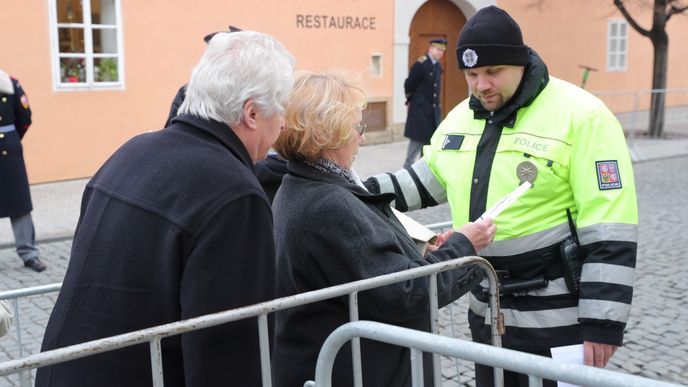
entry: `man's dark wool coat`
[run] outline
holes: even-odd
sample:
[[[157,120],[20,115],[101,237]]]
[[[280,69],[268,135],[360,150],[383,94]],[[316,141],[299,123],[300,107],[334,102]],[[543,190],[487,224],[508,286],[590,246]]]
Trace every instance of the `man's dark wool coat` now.
[[[393,194],[372,194],[334,174],[322,172],[304,163],[288,161],[289,173],[285,176],[273,203],[276,243],[278,255],[278,297],[286,296],[475,254],[472,244],[464,235],[456,233],[437,251],[422,258],[415,244],[392,213],[388,203],[395,198]],[[272,370],[274,387],[302,386],[305,381],[313,379],[318,352],[327,336],[335,329],[349,321],[348,297],[333,299],[277,312]],[[430,331],[429,311],[428,278],[420,278],[360,293],[359,301],[360,320],[372,320],[425,331]],[[409,349],[362,340],[363,383],[367,386],[409,386],[411,382]],[[483,278],[482,271],[474,267],[448,271],[438,275],[439,305],[444,306],[469,290]],[[351,350],[346,345],[335,360],[333,382],[335,386],[352,386]],[[430,363],[426,362],[425,372],[426,380],[433,380]]]
[[[63,285],[46,330],[42,351],[48,350],[274,299],[275,254],[270,204],[254,175],[251,158],[240,140],[227,125],[182,115],[177,117],[171,126],[163,130],[135,137],[116,152],[89,182],[83,196],[81,214],[74,239],[70,261]],[[164,386],[261,386],[257,324],[254,318],[162,339]],[[150,386],[152,380],[148,343],[38,369],[36,386],[102,386],[123,387]]]

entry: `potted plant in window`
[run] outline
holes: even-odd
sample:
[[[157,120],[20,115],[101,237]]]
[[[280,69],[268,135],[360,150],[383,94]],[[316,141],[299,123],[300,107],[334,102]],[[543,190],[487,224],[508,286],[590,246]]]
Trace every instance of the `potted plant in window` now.
[[[63,69],[63,80],[72,83],[81,82],[83,75],[83,66],[81,61],[75,60],[70,60],[64,64]]]
[[[98,65],[98,81],[105,82],[118,81],[118,76],[117,65],[116,61],[110,58],[101,59]]]

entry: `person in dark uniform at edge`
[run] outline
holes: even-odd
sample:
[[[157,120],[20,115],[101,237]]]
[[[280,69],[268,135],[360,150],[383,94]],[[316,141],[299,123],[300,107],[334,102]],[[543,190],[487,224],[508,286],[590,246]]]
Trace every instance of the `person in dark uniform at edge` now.
[[[404,81],[404,86],[408,111],[405,127],[404,136],[410,139],[404,166],[408,167],[413,164],[420,154],[424,145],[428,145],[433,134],[441,121],[440,91],[442,68],[439,61],[446,51],[447,39],[432,39],[430,43],[427,54],[420,57],[410,69],[408,78]]]
[[[9,217],[10,219],[15,239],[16,251],[26,266],[37,272],[41,272],[46,269],[45,264],[41,261],[36,247],[34,226],[31,215],[32,207],[28,178],[23,157],[23,151],[21,141],[31,124],[31,111],[28,99],[18,80],[0,70],[0,180],[2,184],[0,190],[0,218]]]
[[[281,184],[282,178],[287,172],[286,161],[274,151],[270,150],[265,160],[261,160],[254,166],[256,175],[260,183],[272,203],[277,190]],[[170,111],[164,127],[168,127],[176,116],[178,110],[185,98],[187,84],[183,84],[179,89],[171,105]],[[219,31],[208,34],[203,39],[206,44],[217,34],[223,32],[232,32],[241,31],[241,29],[230,24],[227,31]]]

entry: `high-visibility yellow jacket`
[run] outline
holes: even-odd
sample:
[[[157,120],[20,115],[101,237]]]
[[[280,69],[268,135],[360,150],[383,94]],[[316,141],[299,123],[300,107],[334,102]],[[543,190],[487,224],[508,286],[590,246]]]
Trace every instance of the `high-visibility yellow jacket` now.
[[[551,278],[547,287],[501,298],[506,328],[505,345],[517,348],[538,349],[589,341],[621,345],[631,306],[637,245],[637,207],[632,166],[622,130],[617,119],[599,99],[574,85],[547,75],[545,70],[541,80],[526,72],[526,82],[541,82],[544,87],[531,86],[532,98],[523,98],[513,111],[489,113],[466,99],[450,112],[424,150],[424,157],[411,167],[392,174],[377,175],[375,179],[380,191],[397,192],[396,206],[402,210],[419,208],[449,200],[454,228],[473,220],[521,184],[517,171],[520,164],[538,171],[532,187],[494,220],[497,226],[495,241],[479,254],[507,267],[534,252],[550,251],[571,234],[565,209],[570,208],[585,255],[579,297],[569,293],[562,277]],[[484,323],[489,309],[486,300],[477,291],[471,296],[469,317],[474,338],[486,342],[489,336]]]

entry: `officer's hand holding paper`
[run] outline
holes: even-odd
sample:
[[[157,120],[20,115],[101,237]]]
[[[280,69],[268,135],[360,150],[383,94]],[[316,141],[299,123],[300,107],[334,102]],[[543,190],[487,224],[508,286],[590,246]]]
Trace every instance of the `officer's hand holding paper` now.
[[[519,197],[529,189],[532,187],[532,183],[528,181],[525,181],[517,188],[499,201],[489,209],[482,215],[481,214],[480,219],[484,219],[487,217],[494,219],[505,209],[513,203]]]
[[[479,219],[474,222],[467,223],[458,229],[457,232],[464,234],[471,242],[476,252],[480,251],[487,247],[493,241],[496,231],[496,226],[488,215],[483,218]]]

